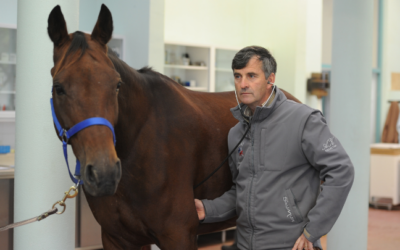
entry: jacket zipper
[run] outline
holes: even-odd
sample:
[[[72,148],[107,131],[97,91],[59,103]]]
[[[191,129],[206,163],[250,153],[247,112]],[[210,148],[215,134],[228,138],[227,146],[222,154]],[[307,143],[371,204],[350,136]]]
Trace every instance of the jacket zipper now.
[[[252,145],[251,155],[252,153],[251,158],[252,176],[250,186],[250,188],[248,200],[248,215],[249,221],[251,228],[250,246],[250,250],[253,249],[253,244],[254,230],[254,226],[252,222],[251,213],[251,201],[253,185],[254,178],[255,174],[254,165],[254,140],[252,135],[252,131],[250,131],[251,147]]]

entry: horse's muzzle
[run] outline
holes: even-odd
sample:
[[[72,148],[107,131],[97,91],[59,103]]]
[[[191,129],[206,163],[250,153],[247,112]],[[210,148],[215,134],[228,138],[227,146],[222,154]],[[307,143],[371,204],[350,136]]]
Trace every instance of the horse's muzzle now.
[[[82,177],[84,184],[85,191],[92,196],[96,197],[113,195],[117,191],[118,184],[121,178],[121,163],[119,159],[113,166],[106,166],[98,164],[88,164],[84,169]]]

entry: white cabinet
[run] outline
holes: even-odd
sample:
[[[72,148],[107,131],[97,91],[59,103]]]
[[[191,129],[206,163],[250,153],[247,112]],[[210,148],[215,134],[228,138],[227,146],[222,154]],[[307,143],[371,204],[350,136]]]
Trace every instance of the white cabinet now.
[[[233,72],[231,68],[232,60],[239,49],[230,49],[216,48],[215,57],[215,92],[230,91],[234,91],[234,81]]]
[[[124,60],[125,56],[125,45],[124,40],[125,40],[123,36],[113,35],[112,39],[108,42],[108,46],[111,50],[115,52],[119,58],[119,59]]]
[[[390,209],[394,205],[400,204],[400,144],[382,143],[378,143],[376,144],[371,144],[370,181],[370,203],[376,206],[381,205],[386,205]]]
[[[165,55],[164,74],[177,82],[190,89],[198,91],[207,91],[211,92],[230,91],[234,90],[233,75],[231,68],[231,63],[234,56],[239,49],[218,47],[209,45],[188,44],[176,42],[165,42]]]
[[[165,55],[164,74],[181,84],[193,90],[204,91],[209,91],[209,81],[210,51],[210,47],[175,43],[165,43]]]
[[[0,26],[0,121],[13,121],[15,118],[15,94],[16,62],[16,28],[12,27]]]

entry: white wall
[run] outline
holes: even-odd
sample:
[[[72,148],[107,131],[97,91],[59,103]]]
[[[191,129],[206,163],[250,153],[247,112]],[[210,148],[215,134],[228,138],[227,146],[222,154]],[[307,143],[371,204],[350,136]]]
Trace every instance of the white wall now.
[[[79,29],[86,32],[91,32],[97,20],[101,4],[104,3],[110,10],[113,16],[114,28],[113,34],[125,37],[125,54],[124,61],[134,68],[138,69],[145,66],[152,66],[158,71],[162,72],[163,68],[162,64],[164,60],[163,44],[164,40],[163,38],[164,0],[139,1],[123,0],[102,0],[82,0],[80,3],[80,24]]]
[[[331,65],[332,47],[332,18],[333,4],[333,0],[323,0],[323,33],[322,37],[323,41],[322,46],[322,63],[327,65]]]
[[[384,3],[383,46],[382,84],[381,123],[381,130],[385,122],[389,106],[388,100],[400,100],[400,91],[391,91],[391,72],[400,73],[400,14],[400,1],[396,0],[385,0]]]
[[[307,49],[307,41],[314,41],[314,45],[321,42],[321,28],[314,24],[321,22],[322,4],[317,0],[282,0],[278,1],[270,0],[222,0],[218,1],[208,0],[199,1],[171,0],[165,0],[165,40],[170,41],[205,44],[230,47],[243,47],[251,45],[258,45],[269,49],[278,63],[276,85],[292,93],[304,103],[306,99],[306,81],[310,71],[319,70],[309,65],[321,65],[320,44],[312,49]]]
[[[321,72],[322,56],[322,25],[323,9],[323,5],[322,1],[312,1],[308,1],[306,12],[306,43],[305,41],[306,51],[305,57],[306,65],[305,74],[307,77],[311,77],[311,73]],[[306,104],[314,108],[318,109],[322,111],[322,101],[315,96],[307,92],[306,95]]]
[[[165,0],[165,20],[164,29],[166,41],[177,41],[187,43],[212,44],[214,45],[234,47],[243,47],[247,45],[246,38],[247,34],[246,29],[246,9],[249,4],[242,0],[204,0],[200,1],[186,0]]]
[[[77,29],[79,21],[79,0],[18,0],[17,60],[16,89],[17,94],[16,99],[16,136],[14,212],[14,221],[21,221],[44,212],[47,206],[63,195],[63,192],[71,186],[71,182],[65,168],[62,149],[62,144],[58,139],[55,132],[49,102],[51,95],[52,77],[49,70],[53,67],[53,44],[47,36],[47,22],[50,11],[59,3],[66,21],[72,29]],[[75,249],[75,200],[71,199],[66,202],[67,209],[62,216],[55,216],[41,222],[14,229],[14,250],[20,250],[56,249],[65,250]],[[73,151],[69,150],[70,156]]]

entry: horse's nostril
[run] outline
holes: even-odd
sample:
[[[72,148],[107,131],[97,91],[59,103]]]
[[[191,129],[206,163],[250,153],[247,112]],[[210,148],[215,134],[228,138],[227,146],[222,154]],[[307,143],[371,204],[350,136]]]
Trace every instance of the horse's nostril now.
[[[93,170],[93,165],[88,165],[86,168],[86,179],[91,183],[95,183],[96,181],[96,179],[95,174]]]

